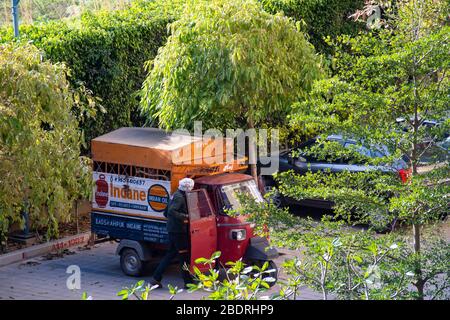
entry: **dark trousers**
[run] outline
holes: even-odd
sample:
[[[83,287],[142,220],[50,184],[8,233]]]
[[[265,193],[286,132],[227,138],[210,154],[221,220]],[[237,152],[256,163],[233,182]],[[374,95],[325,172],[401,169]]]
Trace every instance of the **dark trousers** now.
[[[185,284],[193,282],[190,273],[184,269],[185,264],[188,268],[190,263],[189,258],[188,241],[188,237],[187,233],[173,233],[169,232],[169,248],[167,252],[164,257],[159,264],[153,275],[153,278],[158,281],[161,281],[163,274],[174,258],[178,256],[180,261],[180,268],[182,275]]]

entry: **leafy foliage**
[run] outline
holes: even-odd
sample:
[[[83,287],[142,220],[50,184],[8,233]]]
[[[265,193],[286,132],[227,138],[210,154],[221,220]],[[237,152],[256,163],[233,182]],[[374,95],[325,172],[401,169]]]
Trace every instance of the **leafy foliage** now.
[[[171,35],[154,60],[149,61],[147,65],[149,73],[142,90],[141,106],[149,122],[167,128],[192,127],[195,120],[202,120],[205,127],[226,128],[238,126],[253,127],[267,121],[281,121],[286,114],[292,102],[305,96],[311,85],[312,81],[320,75],[319,61],[312,47],[294,24],[281,14],[271,15],[263,11],[259,5],[253,1],[237,0],[215,0],[213,1],[194,1],[186,7],[180,19],[171,24]]]
[[[81,135],[78,129],[78,120],[74,113],[84,114],[86,110],[82,104],[77,104],[79,93],[72,91],[66,78],[66,68],[61,64],[53,64],[41,61],[41,52],[32,45],[20,46],[10,44],[0,46],[0,178],[0,235],[5,235],[11,222],[21,222],[20,210],[28,210],[31,220],[35,227],[48,227],[47,237],[58,233],[58,221],[68,221],[72,205],[75,199],[89,196],[91,182],[89,160],[79,156]]]
[[[305,284],[309,287],[322,292],[324,300],[333,295],[340,299],[362,300],[374,300],[412,299],[420,297],[417,292],[412,286],[417,280],[414,270],[418,259],[423,266],[423,274],[428,280],[425,292],[426,299],[446,299],[449,294],[448,288],[449,270],[445,263],[450,253],[448,244],[444,241],[431,237],[427,239],[423,254],[419,256],[413,253],[406,239],[401,235],[394,233],[379,238],[366,231],[343,231],[341,223],[332,222],[324,220],[313,229],[303,233],[301,241],[300,258],[296,258],[286,261],[283,267],[288,275],[288,279],[281,291],[283,297],[292,297],[298,294],[299,288]]]
[[[408,156],[414,169],[419,163],[421,154],[420,145],[426,142],[434,142],[449,130],[447,101],[448,97],[448,28],[438,17],[443,14],[439,10],[433,20],[414,20],[414,15],[419,10],[427,10],[418,6],[415,12],[410,12],[410,6],[406,4],[395,19],[395,28],[376,30],[353,38],[342,36],[332,43],[338,48],[334,60],[337,77],[317,82],[308,101],[295,105],[296,114],[292,116],[292,122],[298,126],[305,126],[312,131],[332,132],[341,131],[360,139],[360,144],[371,145],[387,145],[391,153],[400,152]],[[422,124],[426,120],[434,120],[442,124],[431,128]],[[397,124],[396,119],[404,118],[404,126]]]
[[[403,184],[389,176],[368,172],[352,175],[347,172],[331,175],[321,172],[293,178],[289,173],[280,176],[282,193],[295,199],[312,198],[323,198],[334,201],[337,212],[364,218],[371,217],[383,222],[397,219],[413,226],[413,251],[417,261],[413,272],[416,279],[417,297],[425,298],[424,287],[428,279],[422,275],[421,234],[423,224],[434,221],[448,213],[449,175],[448,157],[431,157],[430,165],[441,160],[440,165],[423,174],[419,174],[422,156],[449,130],[448,90],[449,78],[448,39],[449,29],[442,18],[448,10],[445,1],[412,0],[398,3],[395,14],[390,15],[387,27],[354,37],[341,36],[334,43],[336,47],[335,66],[337,74],[333,79],[317,82],[309,99],[296,105],[296,114],[291,118],[297,125],[316,130],[321,130],[323,137],[319,139],[325,146],[324,137],[331,133],[340,133],[357,141],[357,146],[363,148],[386,147],[388,154],[376,161],[391,164],[400,156],[408,160],[411,167],[411,174],[407,182]],[[337,153],[335,147],[314,150],[319,156],[330,151]],[[424,120],[435,120],[438,124],[432,127],[424,125]],[[345,148],[341,145],[340,156],[345,154]],[[399,118],[404,118],[403,125],[398,123]]]
[[[269,269],[269,264],[266,263],[261,266],[246,266],[242,261],[228,262],[226,265],[221,267],[225,270],[225,275],[222,275],[218,268],[214,267],[214,263],[220,256],[222,252],[216,251],[208,258],[199,258],[194,262],[197,264],[209,265],[209,269],[206,273],[202,273],[196,266],[192,274],[194,283],[188,285],[188,293],[203,291],[208,294],[204,299],[219,300],[257,300],[265,292],[270,288],[269,283],[276,281],[270,276],[275,270]],[[138,300],[148,300],[150,297],[150,292],[156,289],[159,286],[151,286],[142,280],[128,288],[124,288],[116,294],[126,300],[132,297]],[[183,290],[169,284],[168,287],[171,294],[169,300],[171,300]]]
[[[127,287],[118,292],[116,296],[120,296],[124,300],[129,300],[130,296],[138,300],[150,300],[150,293],[154,290],[158,288],[158,285],[149,286],[151,284],[146,284],[144,280],[140,280],[131,287]],[[169,285],[168,287],[171,294],[169,300],[171,300],[179,293],[183,290]]]
[[[139,102],[134,94],[141,86],[145,76],[144,62],[154,57],[159,47],[166,41],[167,33],[167,24],[172,21],[183,1],[172,1],[168,3],[161,1],[135,1],[131,7],[125,10],[112,11],[86,12],[78,19],[61,20],[29,25],[22,25],[20,29],[22,42],[32,42],[45,53],[45,57],[53,62],[64,62],[71,70],[70,81],[76,89],[82,82],[96,97],[101,99],[101,104],[107,112],[98,114],[95,120],[88,120],[82,125],[87,141],[97,136],[122,126],[140,125],[141,121],[137,107]],[[10,28],[0,30],[0,42],[13,41],[13,34]]]
[[[335,298],[342,299],[384,300],[425,298],[430,299],[448,299],[450,270],[447,262],[450,254],[449,245],[440,234],[432,230],[438,230],[438,225],[430,225],[424,231],[421,254],[416,253],[409,240],[409,234],[400,230],[380,236],[369,230],[348,228],[343,220],[336,221],[332,216],[325,215],[320,222],[303,218],[290,214],[287,209],[280,209],[269,202],[262,205],[243,195],[246,199],[244,211],[249,215],[249,221],[256,222],[258,234],[265,235],[269,230],[272,245],[298,251],[295,258],[285,260],[282,268],[286,276],[278,281],[280,288],[276,294],[272,295],[270,299],[297,299],[303,286],[306,286],[322,293],[323,299]],[[423,296],[415,288],[417,281],[425,280]],[[416,272],[418,264],[422,266],[420,276]]]
[[[382,176],[375,177],[373,172],[350,176],[346,172],[331,180],[321,177],[322,173],[312,174],[297,178],[296,187],[285,179],[287,186],[284,190],[294,196],[295,190],[302,190],[296,195],[301,197],[317,197],[320,192],[325,198],[342,203],[345,199],[347,209],[363,204],[366,212],[375,210],[372,204],[387,212],[397,212],[397,216],[412,223],[424,223],[428,218],[432,220],[448,210],[447,205],[448,184],[444,181],[449,174],[448,163],[445,158],[433,159],[445,162],[444,166],[422,176],[417,175],[422,156],[449,129],[447,100],[448,74],[448,30],[438,18],[430,20],[432,24],[418,25],[411,29],[415,21],[409,5],[405,5],[396,18],[396,29],[381,30],[354,38],[341,37],[337,44],[339,48],[336,58],[336,67],[340,75],[332,79],[317,82],[309,100],[298,104],[292,121],[299,125],[304,124],[308,129],[322,131],[324,136],[329,133],[342,133],[358,141],[358,147],[385,146],[388,150],[386,156],[378,158],[378,162],[391,163],[401,156],[409,160],[413,177],[405,185]],[[340,150],[326,147],[327,143],[323,142],[321,148],[312,151],[320,156],[330,152],[341,157],[350,151],[340,146]],[[440,124],[430,128],[422,124],[426,120],[435,120]],[[386,203],[378,195],[384,196],[387,191],[393,197]],[[405,126],[398,125],[397,118],[405,118]],[[371,174],[374,182],[367,185],[367,179]],[[426,7],[427,0],[416,0]],[[366,163],[374,162],[367,158]]]
[[[193,292],[199,290],[204,290],[210,294],[206,298],[213,300],[254,300],[261,298],[261,294],[267,291],[270,287],[270,283],[277,280],[271,276],[276,270],[269,268],[269,263],[265,262],[262,266],[252,265],[247,266],[241,260],[228,262],[221,268],[225,270],[225,276],[221,275],[219,268],[214,267],[214,263],[220,256],[221,252],[214,252],[210,258],[198,258],[195,263],[200,264],[209,265],[209,269],[206,274],[201,272],[198,268],[194,266],[194,271],[193,276],[195,284],[189,284],[189,292]]]
[[[328,299],[329,295],[333,294],[342,299],[392,299],[404,293],[407,283],[401,273],[399,279],[392,266],[394,260],[399,254],[398,244],[385,237],[381,238],[374,238],[372,234],[363,231],[351,232],[341,232],[342,224],[324,220],[320,225],[316,226],[315,232],[305,232],[302,238],[303,249],[300,248],[302,259],[296,258],[286,261],[284,266],[289,276],[288,281],[282,291],[284,295],[296,295],[299,286],[306,284],[310,287],[322,292],[324,300]]]

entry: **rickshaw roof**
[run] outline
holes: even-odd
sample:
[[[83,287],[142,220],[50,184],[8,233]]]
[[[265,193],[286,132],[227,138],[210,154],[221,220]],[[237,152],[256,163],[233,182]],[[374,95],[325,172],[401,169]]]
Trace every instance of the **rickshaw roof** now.
[[[253,178],[253,177],[249,175],[240,173],[233,173],[229,174],[220,174],[212,176],[206,176],[195,179],[197,184],[218,185],[223,185],[236,183],[254,179]]]
[[[233,140],[229,138],[217,138],[213,141],[205,140],[201,137],[197,137],[177,132],[171,132],[154,128],[124,127],[98,137],[91,141],[91,152],[93,161],[115,164],[119,164],[135,166],[160,170],[172,170],[176,165],[183,172],[193,171],[193,167],[200,168],[210,168],[214,166],[222,165],[224,160],[232,158],[234,150],[233,145]],[[209,146],[207,156],[204,152]],[[211,148],[215,146],[223,146],[219,148]]]
[[[147,148],[171,151],[184,147],[198,141],[202,141],[202,138],[176,132],[171,132],[155,128],[124,127],[93,139],[93,142],[101,142],[126,145]]]

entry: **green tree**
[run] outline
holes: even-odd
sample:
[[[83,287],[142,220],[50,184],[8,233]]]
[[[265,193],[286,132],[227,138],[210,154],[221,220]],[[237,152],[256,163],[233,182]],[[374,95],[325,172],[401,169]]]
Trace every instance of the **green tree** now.
[[[58,222],[69,220],[73,201],[81,197],[88,197],[91,189],[90,166],[87,158],[80,157],[80,133],[78,127],[78,120],[74,113],[77,108],[77,114],[84,114],[84,106],[75,102],[80,101],[80,95],[71,91],[66,76],[67,71],[64,65],[43,62],[41,52],[32,45],[19,46],[11,44],[0,46],[0,224],[0,235],[5,235],[11,222],[21,222],[20,210],[28,210],[33,227],[47,227],[47,236],[52,236],[58,233]]]
[[[39,22],[31,24],[21,24],[19,42],[24,43],[31,42],[43,52],[44,58],[52,62],[62,62],[70,69],[69,80],[73,88],[78,88],[81,83],[100,99],[103,107],[94,119],[86,119],[81,125],[87,144],[81,150],[85,155],[89,150],[89,140],[122,126],[142,126],[143,119],[139,114],[139,100],[135,94],[141,87],[146,75],[143,65],[146,61],[155,57],[159,47],[163,45],[167,38],[167,24],[176,18],[184,1],[178,0],[165,1],[161,0],[134,0],[127,9],[110,11],[82,11],[81,17]],[[0,29],[0,43],[15,42],[11,25]]]
[[[369,172],[352,175],[346,172],[334,175],[322,173],[293,177],[288,173],[281,176],[281,192],[288,196],[296,198],[321,197],[335,202],[335,210],[342,215],[358,214],[366,221],[398,219],[411,225],[413,234],[414,278],[413,284],[417,289],[417,298],[425,298],[425,285],[431,277],[423,275],[426,258],[421,249],[421,232],[423,225],[447,213],[449,205],[448,196],[450,192],[448,181],[450,174],[447,155],[432,151],[435,144],[449,129],[448,89],[449,79],[448,37],[450,29],[444,20],[448,13],[448,7],[445,1],[421,0],[398,1],[394,11],[388,10],[388,16],[383,23],[383,27],[355,37],[343,36],[333,43],[337,48],[334,62],[337,77],[317,82],[308,101],[299,103],[292,121],[307,128],[323,130],[324,136],[328,133],[340,133],[357,141],[356,148],[365,147],[372,149],[387,147],[389,152],[382,151],[383,157],[373,159],[367,158],[363,162],[375,164],[393,162],[400,156],[406,156],[412,169],[405,184],[397,177]],[[352,154],[342,146],[322,141],[322,147],[309,150],[320,156],[330,152],[339,157],[347,156],[350,162],[355,161]],[[431,154],[429,163],[440,162],[440,166],[420,175],[420,167],[425,153]],[[435,120],[440,124],[432,127],[424,125],[424,120]],[[407,172],[400,172],[404,179]],[[448,272],[445,267],[441,272]]]
[[[314,80],[320,76],[320,62],[304,35],[292,21],[280,14],[272,15],[263,11],[261,5],[251,0],[190,1],[179,20],[171,24],[171,34],[165,46],[160,49],[156,58],[146,64],[149,72],[142,89],[141,107],[149,122],[170,129],[183,127],[192,128],[194,120],[201,120],[205,126],[220,128],[229,128],[243,125],[247,128],[254,128],[263,123],[268,119],[284,119],[290,108],[291,103],[305,96]],[[256,166],[252,169],[256,176]]]
[[[385,300],[398,300],[418,298],[417,290],[411,285],[416,281],[415,269],[419,258],[422,274],[427,283],[424,294],[427,299],[448,299],[450,294],[450,270],[447,265],[450,254],[450,246],[440,233],[439,225],[428,225],[424,231],[421,255],[415,254],[408,234],[401,230],[380,236],[372,230],[363,228],[348,228],[343,221],[335,221],[332,216],[326,215],[319,221],[294,215],[286,208],[279,208],[270,201],[261,204],[245,195],[241,195],[244,206],[242,210],[256,226],[255,232],[264,237],[269,230],[272,245],[296,251],[295,257],[286,259],[282,266],[285,276],[278,281],[279,289],[271,298],[276,299],[297,299],[301,290],[305,286],[322,293],[323,299],[336,298],[340,299]]]

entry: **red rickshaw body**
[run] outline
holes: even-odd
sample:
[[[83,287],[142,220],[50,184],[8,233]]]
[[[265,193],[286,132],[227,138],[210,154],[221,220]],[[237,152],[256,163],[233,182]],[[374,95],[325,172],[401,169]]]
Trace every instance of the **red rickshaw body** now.
[[[239,173],[230,173],[213,176],[204,176],[195,180],[195,188],[206,190],[213,206],[216,217],[217,229],[217,251],[222,252],[219,261],[223,264],[230,261],[236,261],[243,258],[249,245],[250,239],[254,237],[254,225],[246,220],[246,216],[240,215],[236,217],[231,217],[224,212],[224,204],[220,195],[220,191],[223,186],[232,185],[248,181],[250,182],[254,181],[252,177],[248,175]],[[245,229],[245,239],[233,239],[232,232],[241,232]],[[191,243],[192,246],[203,244]]]
[[[236,218],[222,215],[218,215],[216,219],[217,219],[217,245],[218,249],[221,253],[221,258],[220,256],[219,261],[223,264],[230,261],[236,261],[244,257],[246,251],[249,244],[250,240],[253,236],[253,228],[251,224],[247,222],[241,217]],[[245,229],[247,237],[243,240],[235,240],[230,238],[231,231],[238,229]]]

